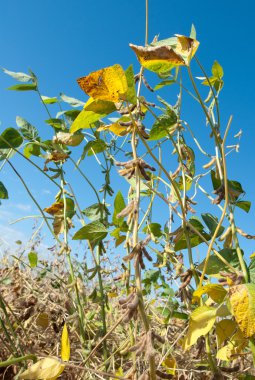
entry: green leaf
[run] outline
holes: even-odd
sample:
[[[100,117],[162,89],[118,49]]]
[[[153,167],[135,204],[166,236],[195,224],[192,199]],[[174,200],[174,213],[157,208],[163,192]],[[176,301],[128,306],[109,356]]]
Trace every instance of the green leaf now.
[[[211,238],[209,234],[208,234],[204,231],[204,227],[197,217],[191,217],[189,221],[200,233],[207,241]],[[174,249],[176,251],[178,251],[182,249],[186,249],[188,247],[186,237],[183,230],[175,244]],[[189,236],[191,248],[203,243],[203,240],[191,230],[189,232]]]
[[[12,147],[17,148],[22,144],[23,140],[22,136],[19,133],[16,129],[12,128],[6,128],[0,136],[0,149],[8,149],[11,147],[2,139],[5,139]]]
[[[88,218],[93,221],[100,219],[102,215],[102,217],[104,220],[108,214],[109,216],[109,212],[106,206],[102,204],[96,203],[92,205],[83,210],[82,213]]]
[[[128,88],[126,95],[127,101],[131,103],[132,104],[136,104],[137,99],[136,94],[135,84],[134,80],[134,76],[133,65],[130,65],[125,72]]]
[[[196,39],[196,30],[194,25],[193,23],[191,27],[190,38],[197,40]]]
[[[8,75],[17,80],[21,82],[27,82],[33,79],[32,77],[27,74],[26,74],[22,72],[13,72],[8,70],[4,68],[2,68],[3,72]]]
[[[38,256],[36,252],[32,251],[28,254],[29,263],[32,268],[36,267],[38,262]]]
[[[90,141],[85,145],[82,156],[82,159],[84,159],[86,155],[91,156],[95,153],[99,153],[105,151],[107,147],[107,145],[103,140],[99,139]]]
[[[235,205],[243,210],[248,213],[250,211],[251,203],[250,201],[239,201],[235,203]]]
[[[206,214],[201,214],[202,217],[206,225],[210,231],[211,236],[213,235],[217,227],[219,222],[218,223],[218,218],[215,217],[209,213],[204,213]],[[219,237],[223,232],[225,227],[221,226],[218,232],[217,237]]]
[[[218,63],[219,62],[215,60],[212,67],[212,73],[213,77],[219,79],[219,80],[222,79],[222,78],[224,74],[222,66]]]
[[[66,119],[67,119],[68,123],[72,124],[73,122],[76,118],[81,112],[82,111],[75,109],[71,109],[73,110],[62,111],[57,113],[56,118],[60,118],[63,115],[65,115]]]
[[[66,127],[65,123],[62,119],[54,118],[50,118],[52,119],[45,120],[45,124],[46,123],[53,127],[54,128],[64,130]]]
[[[82,105],[82,108],[85,104],[84,102],[72,97],[69,97],[62,93],[60,93],[60,97],[64,102],[69,104],[73,107],[81,107]]]
[[[80,129],[87,129],[91,127],[97,121],[103,118],[113,112],[116,111],[116,107],[114,103],[109,101],[99,100],[95,100],[91,98],[90,98],[85,105],[84,108],[76,118],[71,126],[70,130],[71,134]]]
[[[156,237],[161,237],[162,235],[161,225],[158,223],[150,223],[149,225],[145,226],[146,227],[142,230],[146,233],[151,233]]]
[[[121,192],[122,191],[118,191],[118,192],[116,195],[114,202],[114,206],[113,221],[112,221],[115,226],[121,226],[124,220],[124,218],[117,218],[117,216],[126,206],[125,201]]]
[[[37,89],[37,85],[33,83],[29,84],[19,84],[12,86],[8,88],[7,89],[7,90],[22,91],[35,91]]]
[[[222,271],[229,271],[228,266],[223,263],[215,254],[212,254],[209,259],[205,274],[210,275],[216,277],[220,277],[219,272]],[[227,249],[220,250],[219,253],[223,258],[235,268],[239,269],[239,262],[237,254],[235,249],[225,248]],[[198,269],[202,271],[204,266],[204,260],[200,265],[199,263]]]
[[[154,87],[154,91],[158,90],[166,86],[167,86],[171,85],[175,83],[175,80],[166,80],[164,81],[163,81],[158,84]]]
[[[33,140],[37,139],[38,135],[38,133],[37,129],[26,120],[23,118],[19,116],[17,116],[16,119],[16,123],[19,128],[20,126],[20,131],[25,139],[29,140]]]
[[[36,156],[40,156],[40,146],[36,144],[30,143],[26,145],[24,149],[24,153],[25,157],[29,158],[31,155]]]
[[[248,268],[250,280],[253,283],[255,283],[255,258],[253,258],[250,263]]]
[[[58,102],[58,98],[57,97],[53,97],[41,96],[42,100],[44,104],[54,104]]]
[[[0,199],[7,199],[9,198],[7,189],[6,189],[4,185],[0,180]]]
[[[173,111],[162,115],[158,117],[158,118],[153,125],[153,126],[150,132],[150,140],[158,140],[166,136],[173,131],[177,122],[177,118],[176,113]]]
[[[228,187],[230,202],[234,204],[236,204],[236,202],[238,198],[240,195],[245,193],[243,189],[241,184],[237,181],[232,180],[228,180]],[[211,170],[211,178],[214,190],[216,190],[221,186],[221,182],[220,179],[216,178],[216,174],[214,170]]]
[[[73,237],[73,240],[89,240],[91,244],[95,245],[101,241],[107,236],[108,232],[106,228],[101,222],[97,221],[94,221],[89,224],[88,224],[77,231]]]

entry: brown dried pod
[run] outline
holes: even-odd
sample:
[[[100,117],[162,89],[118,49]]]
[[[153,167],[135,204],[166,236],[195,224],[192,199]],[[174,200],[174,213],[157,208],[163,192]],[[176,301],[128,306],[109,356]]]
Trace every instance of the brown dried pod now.
[[[139,254],[137,258],[139,262],[141,268],[144,269],[145,269],[145,265],[143,259],[142,254]]]
[[[124,122],[122,121],[118,121],[118,124],[122,126],[127,127],[133,125],[133,122],[131,121]]]
[[[148,261],[152,261],[153,260],[151,256],[149,254],[145,247],[142,247],[142,252],[147,259]]]
[[[247,239],[255,239],[255,236],[248,234],[241,229],[240,228],[236,228],[236,229],[239,234]]]
[[[215,156],[213,157],[212,158],[207,164],[203,165],[203,168],[206,169],[207,169],[214,165],[216,161],[216,157]]]
[[[180,289],[186,288],[190,283],[192,278],[192,275],[188,276],[184,282],[179,286],[179,290]]]
[[[156,106],[156,104],[154,103],[148,102],[147,100],[143,100],[142,103],[147,106],[155,108]]]
[[[144,76],[143,74],[142,76],[142,80],[145,86],[149,91],[154,92],[153,88],[150,86]]]
[[[129,107],[125,107],[118,110],[118,111],[121,115],[125,115],[128,114],[133,111],[136,107],[136,105],[130,105]]]
[[[154,331],[152,333],[153,338],[157,340],[159,342],[163,344],[165,343],[165,339]]]
[[[137,309],[137,308],[139,304],[139,298],[137,294],[135,294],[134,298],[131,303],[130,301],[127,306],[130,310],[132,310]]]
[[[129,310],[128,314],[123,318],[123,322],[126,323],[130,322],[130,321],[135,315],[136,314],[136,310]]]
[[[132,293],[127,296],[129,297],[119,299],[119,301],[118,301],[120,305],[123,305],[129,302],[133,299],[134,295],[134,293]]]
[[[147,235],[145,239],[143,240],[142,240],[141,244],[143,245],[141,246],[146,246],[151,240],[151,235]]]
[[[124,168],[126,169],[121,169],[118,171],[121,176],[125,176],[129,174],[129,169],[128,169]]]
[[[232,233],[232,230],[230,225],[225,231],[219,238],[219,241],[221,241],[225,240],[230,233]]]
[[[117,218],[122,218],[127,216],[133,211],[135,203],[134,199],[133,201],[130,202],[121,212],[117,214]]]
[[[142,164],[145,169],[148,169],[152,171],[156,171],[156,169],[147,163],[143,161]]]
[[[135,168],[132,168],[129,173],[127,177],[129,179],[133,178],[132,177],[135,173]]]
[[[142,176],[145,180],[150,181],[151,179],[150,177],[146,172],[143,166],[141,165],[139,165],[139,169]]]

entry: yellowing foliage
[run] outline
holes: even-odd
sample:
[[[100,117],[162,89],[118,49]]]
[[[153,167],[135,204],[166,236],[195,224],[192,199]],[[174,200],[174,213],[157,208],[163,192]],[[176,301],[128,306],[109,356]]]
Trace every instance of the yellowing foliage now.
[[[57,359],[53,357],[47,357],[40,360],[36,363],[32,365],[26,370],[21,374],[19,375],[19,379],[28,380],[53,380],[57,379],[64,370],[65,369],[65,365],[63,364]]]
[[[61,344],[61,357],[63,361],[69,361],[70,357],[70,343],[67,326],[66,327],[66,323],[65,323],[62,331]]]
[[[245,337],[248,338],[255,334],[255,284],[239,284],[241,285],[232,286],[229,292],[230,302],[232,309],[233,314],[240,329]]]
[[[125,100],[128,89],[127,79],[124,71],[122,67],[118,64],[105,68],[99,70],[91,73],[87,76],[77,79],[77,81],[83,91],[93,98],[103,100],[115,102],[119,102],[121,100]]]
[[[199,337],[207,334],[212,328],[215,322],[216,318],[217,309],[212,307],[202,306],[194,310],[190,316],[189,327],[188,331],[185,337],[183,342],[183,346],[184,350],[186,350],[196,343]]]
[[[224,299],[227,293],[227,292],[224,288],[224,287],[218,284],[207,284],[207,285],[199,287],[193,294],[193,301],[198,301],[201,297],[204,294],[208,294],[208,295],[213,301],[217,303],[221,303]]]
[[[164,45],[164,39],[159,46],[148,46],[144,47],[131,44],[129,45],[135,53],[141,65],[147,69],[158,73],[167,71],[171,69],[176,66],[188,66],[192,57],[194,56],[199,45],[198,41],[189,37],[177,34],[175,39],[174,37],[170,44],[166,39]]]

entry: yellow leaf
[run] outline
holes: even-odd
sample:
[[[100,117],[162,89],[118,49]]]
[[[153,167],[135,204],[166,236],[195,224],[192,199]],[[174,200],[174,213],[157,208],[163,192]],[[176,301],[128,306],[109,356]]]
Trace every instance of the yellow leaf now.
[[[248,338],[255,334],[255,284],[239,284],[241,285],[232,286],[229,291],[230,303],[232,308],[232,312],[240,329],[245,337]]]
[[[216,332],[218,343],[219,346],[226,340],[231,338],[237,328],[237,325],[235,321],[228,319],[224,319],[217,323],[216,326],[215,332]]]
[[[236,358],[236,355],[239,355],[247,345],[247,341],[244,337],[239,328],[236,333],[231,337],[229,337],[229,342],[224,346],[218,350],[216,357],[221,360],[228,361],[232,360]]]
[[[50,380],[57,379],[64,370],[65,369],[65,365],[63,364],[57,359],[53,357],[47,357],[40,360],[36,363],[32,365],[26,370],[21,374],[19,375],[19,379],[30,380]]]
[[[117,122],[112,124],[99,127],[97,130],[98,131],[108,130],[112,132],[116,135],[119,136],[123,136],[127,134],[128,133],[127,128],[128,127],[122,126]]]
[[[126,96],[128,89],[127,81],[125,73],[123,69],[119,64],[115,64],[115,65],[105,68],[99,70],[91,73],[87,76],[78,79],[77,81],[83,91],[93,98],[107,101],[118,102],[122,100],[126,100]]]
[[[171,355],[167,357],[166,358],[162,363],[162,366],[166,368],[166,370],[167,374],[175,375],[175,372],[177,364],[175,358]]]
[[[199,337],[207,334],[212,328],[215,322],[216,318],[217,309],[212,307],[202,306],[194,310],[190,316],[189,327],[187,334],[184,339],[183,346],[184,350],[186,350],[196,343]]]
[[[209,297],[215,302],[219,303],[223,302],[224,299],[227,293],[227,292],[222,285],[216,284],[207,284],[207,285],[197,288],[193,294],[193,301],[199,301],[199,300],[203,294],[208,294]]]
[[[172,47],[168,46],[152,46],[146,47],[129,44],[129,45],[135,53],[141,65],[147,69],[158,73],[167,71],[171,69],[175,66],[185,65],[185,60],[181,56],[176,53]]]
[[[101,100],[96,100],[92,98],[90,98],[85,105],[84,108],[76,118],[72,124],[70,128],[70,132],[73,133],[80,129],[87,129],[91,127],[94,123],[108,115],[116,110],[116,107],[114,103],[109,101]]]
[[[70,342],[67,327],[65,322],[62,332],[61,343],[61,357],[63,361],[69,361],[70,357]]]

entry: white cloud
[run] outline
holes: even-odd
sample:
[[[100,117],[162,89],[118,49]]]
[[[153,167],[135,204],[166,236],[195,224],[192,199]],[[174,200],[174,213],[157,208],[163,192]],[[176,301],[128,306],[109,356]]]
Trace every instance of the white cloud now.
[[[14,208],[15,207],[22,211],[31,211],[32,207],[30,204],[17,203],[19,204],[14,204]]]

